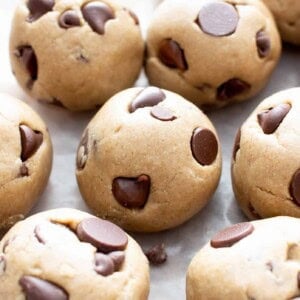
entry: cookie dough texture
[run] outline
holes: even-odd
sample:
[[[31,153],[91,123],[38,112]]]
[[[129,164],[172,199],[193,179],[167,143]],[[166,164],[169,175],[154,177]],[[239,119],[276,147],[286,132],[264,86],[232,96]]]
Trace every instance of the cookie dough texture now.
[[[148,263],[141,249],[135,241],[114,224],[96,218],[86,213],[72,209],[57,209],[40,213],[18,223],[5,235],[0,244],[1,257],[0,278],[0,298],[9,300],[22,299],[66,300],[71,299],[104,300],[121,299],[147,299],[149,288],[149,270]],[[110,257],[120,257],[112,263]],[[114,264],[114,269],[110,269],[110,264]],[[118,247],[118,251],[109,252]]]
[[[160,6],[155,13],[148,30],[147,43],[147,49],[146,72],[151,84],[176,92],[205,109],[209,109],[222,107],[230,103],[243,101],[257,94],[266,84],[279,59],[281,51],[281,41],[271,13],[261,1],[251,0],[214,1],[196,0],[187,1],[179,0],[166,0]]]
[[[295,217],[300,217],[300,163],[300,134],[299,121],[300,105],[299,101],[300,93],[300,88],[296,88],[277,93],[262,102],[254,111],[242,126],[237,135],[234,149],[232,165],[232,178],[233,186],[236,198],[245,214],[250,218],[270,217],[280,215],[287,215]]]
[[[263,0],[264,2],[270,9],[274,15],[276,21],[283,40],[295,44],[300,45],[300,2],[297,0],[286,0],[282,1],[274,0]]]
[[[221,232],[214,237],[211,242],[204,246],[193,259],[188,269],[187,276],[187,284],[186,291],[188,300],[222,300],[230,300],[234,299],[245,300],[253,299],[260,300],[268,300],[299,299],[300,293],[299,287],[300,271],[300,246],[299,242],[300,236],[298,228],[300,227],[300,220],[295,218],[287,217],[278,217],[274,218],[247,223],[238,224]]]
[[[26,104],[6,94],[0,94],[0,129],[1,143],[0,148],[1,164],[0,173],[0,208],[0,231],[9,227],[16,221],[23,218],[29,211],[36,202],[46,185],[50,174],[52,163],[52,146],[49,134],[44,123],[38,115]]]
[[[177,226],[195,215],[207,202],[215,190],[219,180],[221,169],[221,150],[216,131],[210,121],[198,108],[178,95],[170,92],[153,87],[146,88],[135,88],[124,91],[116,95],[106,103],[88,125],[84,133],[78,149],[77,160],[77,179],[83,198],[98,216],[111,220],[128,230],[149,232],[163,230]]]
[[[111,0],[96,1],[78,0],[23,0],[16,9],[12,25],[10,40],[10,54],[12,69],[19,83],[28,94],[40,101],[49,103],[58,104],[75,111],[93,109],[101,105],[109,98],[117,92],[133,85],[139,74],[142,66],[144,49],[144,43],[141,36],[139,22],[135,14]]]

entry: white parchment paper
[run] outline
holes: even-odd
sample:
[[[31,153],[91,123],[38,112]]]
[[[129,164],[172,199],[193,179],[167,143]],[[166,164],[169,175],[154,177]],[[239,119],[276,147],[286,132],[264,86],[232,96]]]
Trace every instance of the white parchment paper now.
[[[235,202],[231,186],[230,171],[231,152],[235,134],[237,129],[261,100],[277,91],[291,87],[300,86],[300,48],[285,45],[283,55],[278,67],[272,77],[270,82],[263,92],[255,98],[245,103],[229,107],[209,114],[210,117],[217,129],[222,143],[223,159],[223,172],[219,187],[207,207],[190,221],[176,229],[157,234],[133,235],[140,243],[142,247],[146,249],[155,244],[161,242],[166,244],[168,255],[167,263],[159,267],[151,267],[151,288],[150,299],[160,300],[169,299],[175,300],[185,299],[185,276],[188,265],[194,255],[209,239],[218,230],[232,223],[239,222],[245,219]],[[28,98],[18,86],[10,70],[8,54],[8,42],[11,18],[18,0],[0,0],[0,92],[5,92],[24,100],[39,113],[49,127],[54,147],[54,161],[52,173],[49,183],[42,197],[31,213],[53,208],[68,207],[89,211],[82,199],[78,190],[75,177],[75,155],[80,136],[94,113],[71,113],[60,107],[42,105]],[[161,1],[157,0],[121,0],[124,4],[132,8],[139,15],[144,35],[153,11]],[[143,75],[136,84],[140,86],[147,86],[147,81]]]

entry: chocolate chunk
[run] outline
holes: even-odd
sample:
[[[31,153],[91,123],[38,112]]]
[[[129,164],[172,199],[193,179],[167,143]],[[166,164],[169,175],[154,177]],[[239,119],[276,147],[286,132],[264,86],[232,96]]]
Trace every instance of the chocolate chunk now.
[[[295,203],[299,206],[300,206],[300,169],[298,169],[295,173],[290,184],[290,189],[289,187],[290,193]]]
[[[161,244],[156,245],[149,250],[145,252],[145,254],[147,257],[150,263],[154,265],[159,265],[165,263],[167,259],[167,254],[165,250],[165,246],[163,243]]]
[[[183,71],[187,70],[188,69],[188,65],[186,60],[185,57],[184,51],[177,42],[171,39],[168,39],[164,40],[160,43],[158,56],[162,63],[171,68],[177,68]]]
[[[217,156],[218,152],[218,142],[216,138],[214,133],[208,129],[200,128],[201,127],[194,129],[193,135],[191,141],[191,149],[194,157],[202,166],[210,165],[214,162]]]
[[[69,28],[79,26],[81,25],[80,19],[78,15],[75,11],[71,10],[67,10],[60,15],[59,19],[59,23],[60,27],[68,29]]]
[[[89,218],[82,221],[77,227],[76,231],[78,236],[81,241],[89,243],[96,247],[100,251],[106,253],[114,251],[124,250],[127,246],[128,240],[126,233],[120,228],[114,224],[108,221],[102,220],[98,218]]]
[[[288,104],[284,103],[285,104],[280,104],[276,106],[275,107],[261,113],[257,115],[258,121],[262,129],[265,134],[271,134],[275,132],[282,122],[292,107]]]
[[[242,239],[246,237],[251,234],[254,230],[254,226],[249,222],[245,222],[243,223],[239,223],[225,229],[216,234],[212,239],[210,243],[212,247],[217,248],[230,247]]]
[[[29,171],[25,163],[22,163],[21,167],[20,168],[20,175],[21,177],[25,177],[29,176]]]
[[[217,96],[218,100],[225,101],[230,100],[235,97],[249,90],[250,89],[250,85],[244,81],[241,80],[236,78],[233,78],[224,83],[220,86],[218,87],[217,92]]]
[[[133,11],[126,8],[123,9],[127,12],[128,12],[128,13],[134,21],[135,25],[139,25],[140,21],[139,23],[139,19],[138,17]]]
[[[48,12],[52,10],[55,4],[55,1],[53,0],[28,0],[27,5],[28,8],[30,12],[30,16],[27,19],[27,21],[31,22],[35,21],[41,17]]]
[[[199,13],[197,22],[203,32],[213,36],[227,36],[235,32],[239,21],[239,16],[237,11],[234,6],[226,2],[212,1],[213,2],[208,2],[203,5]]]
[[[235,139],[235,141],[233,151],[233,159],[235,162],[237,152],[238,152],[240,148],[241,132],[241,128],[240,128],[237,133]]]
[[[106,4],[102,2],[90,2],[88,3],[82,7],[82,13],[84,18],[90,26],[92,30],[101,35],[104,34],[105,30],[105,25],[107,21],[114,18],[114,13],[111,7],[110,7]]]
[[[100,253],[96,253],[95,258],[95,265],[96,263],[95,271],[99,274],[105,276],[106,276],[110,275],[114,273],[114,268],[115,268],[113,260],[107,255]]]
[[[84,133],[78,148],[77,155],[77,169],[80,170],[84,169],[85,166],[87,161],[88,155],[88,140],[89,138],[88,131],[87,129]]]
[[[141,209],[145,206],[149,196],[151,181],[150,177],[146,175],[141,175],[136,178],[128,178],[124,177],[114,178],[112,185],[112,191],[115,198],[123,207],[130,208]]]
[[[256,34],[256,43],[258,51],[259,57],[263,58],[267,56],[270,52],[271,48],[271,42],[268,34],[263,29]]]
[[[22,46],[18,48],[18,49],[15,53],[17,54],[15,54],[19,59],[20,61],[23,65],[30,76],[30,82],[37,80],[38,76],[38,67],[37,58],[35,54],[35,52],[31,46]]]
[[[68,295],[65,290],[60,287],[57,285],[48,281],[40,279],[36,277],[30,276],[24,276],[18,281],[21,286],[26,297],[26,300],[42,300],[40,299],[47,300],[66,300],[69,298]]]
[[[135,111],[139,108],[150,107],[154,106],[163,101],[166,97],[165,93],[160,89],[159,88],[150,86],[142,90],[131,103],[129,109],[130,113],[136,112]]]
[[[43,134],[40,132],[32,130],[31,128],[26,125],[20,125],[19,128],[20,129],[21,141],[22,148],[21,153],[21,158],[23,162],[30,158],[38,149],[41,145],[43,141]]]
[[[46,240],[44,236],[43,237],[42,227],[41,225],[37,225],[34,230],[34,233],[36,238],[40,243],[45,244],[46,244]]]
[[[125,259],[125,253],[122,251],[115,251],[108,254],[108,256],[113,260],[114,264],[114,270],[115,272],[120,270],[121,267]]]
[[[0,275],[1,275],[5,272],[6,268],[6,261],[4,255],[0,255]]]
[[[172,121],[176,119],[176,117],[171,110],[165,107],[160,106],[156,105],[151,110],[151,116],[159,120],[164,121]]]

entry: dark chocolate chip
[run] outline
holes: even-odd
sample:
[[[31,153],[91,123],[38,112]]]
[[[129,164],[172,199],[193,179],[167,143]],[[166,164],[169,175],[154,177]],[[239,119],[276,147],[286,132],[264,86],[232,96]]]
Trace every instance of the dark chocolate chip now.
[[[241,128],[240,128],[237,133],[235,139],[235,141],[233,151],[233,159],[235,162],[237,152],[238,152],[240,148],[241,132]]]
[[[133,11],[126,8],[123,9],[128,12],[128,13],[134,21],[135,25],[139,25],[140,21],[139,23],[139,19],[138,17]]]
[[[27,5],[28,8],[30,12],[30,16],[27,19],[27,21],[31,22],[35,21],[41,17],[48,12],[52,10],[55,4],[55,1],[53,0],[28,0]]]
[[[290,189],[290,193],[295,203],[299,206],[300,206],[300,169],[298,169],[293,176],[292,181],[291,180],[289,191]]]
[[[183,71],[187,70],[188,69],[188,65],[186,60],[185,57],[184,51],[177,42],[171,39],[168,39],[164,40],[160,43],[158,56],[162,63],[171,68],[177,68]]]
[[[40,299],[47,300],[66,300],[69,298],[68,295],[64,289],[55,284],[45,280],[40,279],[36,277],[30,276],[24,276],[18,281],[21,286],[26,297],[26,300],[42,300]]]
[[[95,256],[95,265],[96,263],[95,271],[99,274],[103,276],[108,276],[114,273],[114,263],[112,259],[107,255],[102,253],[96,253]]]
[[[46,244],[46,240],[44,236],[43,235],[42,227],[41,225],[37,225],[34,230],[34,232],[36,239],[40,242],[38,243]]]
[[[233,78],[224,83],[218,87],[217,92],[217,96],[218,100],[225,101],[230,100],[235,97],[249,90],[251,86],[247,83],[246,82],[236,78]]]
[[[88,131],[87,129],[84,133],[78,148],[77,155],[77,169],[80,170],[84,169],[85,166],[87,161],[88,155],[88,140],[89,138]]]
[[[297,277],[297,286],[299,290],[300,288],[300,272],[298,272]]]
[[[1,275],[5,272],[6,268],[6,261],[4,255],[0,255],[0,275]]]
[[[115,198],[121,205],[127,208],[131,208],[140,209],[146,205],[150,191],[151,181],[150,177],[146,175],[141,175],[137,178],[133,178],[119,177],[114,179],[112,185],[112,191]]]
[[[125,259],[125,255],[124,251],[115,251],[108,254],[108,256],[113,260],[114,264],[114,270],[115,272],[120,270],[121,267]]]
[[[127,246],[128,240],[126,233],[120,228],[114,224],[108,221],[102,220],[98,218],[89,218],[82,221],[77,227],[76,231],[78,236],[81,241],[89,243],[96,247],[100,251],[106,253],[114,251],[124,250]]]
[[[19,54],[17,55],[15,54],[23,65],[30,76],[30,78],[29,82],[32,86],[33,82],[33,81],[37,80],[38,74],[38,67],[37,58],[35,54],[35,52],[31,46],[22,46],[18,48],[18,50],[14,53],[18,52]],[[29,86],[28,86],[29,88],[31,87]]]
[[[291,105],[285,103],[284,104],[280,104],[276,106],[275,107],[261,113],[257,115],[258,121],[262,129],[265,134],[271,134],[275,132],[291,109]]]
[[[159,265],[165,263],[167,259],[167,254],[165,250],[165,246],[163,243],[161,244],[156,245],[149,250],[145,252],[145,254],[147,257],[150,263],[154,265]]]
[[[101,35],[104,34],[105,30],[105,25],[107,21],[114,18],[114,13],[111,7],[110,7],[106,4],[102,2],[90,2],[88,3],[82,7],[82,13],[84,18],[90,26],[92,30]]]
[[[200,164],[205,166],[207,165],[211,165],[215,160],[217,156],[218,152],[218,142],[214,133],[208,129],[201,128],[199,127],[194,130],[191,140],[191,149],[194,157]]]
[[[258,51],[259,57],[263,58],[267,56],[270,52],[271,48],[271,42],[268,34],[263,29],[256,34],[256,43]]]
[[[135,111],[139,108],[150,107],[154,106],[163,101],[166,97],[165,93],[160,89],[156,87],[147,87],[141,91],[131,103],[129,109],[130,113],[136,112]]]
[[[71,10],[67,10],[60,15],[59,19],[59,23],[60,27],[67,29],[73,27],[80,26],[81,24],[80,19],[78,15],[75,11]]]
[[[156,105],[151,110],[151,116],[161,121],[172,121],[176,119],[176,117],[171,110],[165,107],[160,106]]]
[[[30,158],[38,149],[41,145],[43,141],[43,134],[40,132],[32,130],[31,128],[26,125],[21,125],[19,126],[21,138],[21,144],[22,148],[21,153],[21,158],[23,162]]]
[[[202,6],[198,16],[197,22],[203,32],[213,36],[227,36],[235,32],[239,21],[239,16],[237,11],[234,6],[230,4],[225,2],[214,1],[212,2],[208,2]]]
[[[254,230],[254,226],[249,222],[245,222],[243,223],[239,223],[225,229],[216,234],[212,239],[210,243],[212,247],[217,248],[230,247],[242,239],[246,237],[251,234]]]
[[[22,163],[21,167],[20,168],[20,175],[21,177],[25,177],[29,176],[29,171],[25,163]]]

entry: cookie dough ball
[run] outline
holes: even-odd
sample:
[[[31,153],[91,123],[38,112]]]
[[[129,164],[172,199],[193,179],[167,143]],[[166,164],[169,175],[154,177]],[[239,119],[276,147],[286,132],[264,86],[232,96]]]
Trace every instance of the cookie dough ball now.
[[[22,102],[5,94],[0,94],[0,135],[1,139],[0,148],[0,187],[0,232],[10,226],[19,219],[22,219],[30,210],[46,186],[50,174],[52,163],[52,146],[49,134],[45,125],[41,119],[29,106]]]
[[[300,105],[299,99],[300,95],[300,88],[296,88],[277,93],[264,101],[257,107],[248,119],[242,126],[237,135],[234,149],[232,165],[232,178],[233,186],[236,198],[245,214],[250,218],[270,217],[280,215],[287,215],[296,217],[300,217],[300,133],[299,123]]]
[[[300,219],[288,217],[278,217],[249,223],[236,224],[216,234],[211,240],[193,259],[188,269],[187,278],[187,300],[197,300],[201,299],[210,300],[254,299],[259,300],[299,299],[300,291],[300,231]]]
[[[157,10],[148,31],[147,44],[148,55],[146,65],[146,71],[151,84],[174,91],[180,94],[205,109],[218,108],[233,102],[245,100],[257,94],[266,84],[278,61],[281,51],[280,38],[273,19],[269,11],[261,1],[251,0],[216,1],[194,0],[186,1],[180,0],[165,0]]]
[[[56,300],[76,300],[89,299],[108,300],[137,299],[142,300],[147,299],[149,288],[149,269],[147,260],[138,244],[121,229],[112,223],[96,218],[89,214],[73,209],[57,209],[40,213],[18,223],[5,235],[0,244],[0,293],[1,299]]]
[[[124,91],[116,95],[106,103],[90,123],[84,133],[77,153],[77,178],[80,190],[84,199],[97,215],[115,222],[128,230],[149,232],[162,230],[177,226],[190,218],[204,206],[215,191],[221,173],[221,153],[219,141],[215,129],[209,120],[198,108],[178,95],[155,87],[135,88]]]
[[[291,43],[300,45],[300,4],[299,0],[286,0],[282,1],[274,0],[263,0],[273,13],[275,17],[278,26],[283,40]]]
[[[71,110],[86,110],[95,108],[103,103],[118,91],[133,85],[140,72],[143,60],[144,46],[140,31],[138,18],[130,11],[111,0],[96,1],[80,0],[23,0],[17,7],[13,21],[10,42],[10,53],[12,70],[23,89],[33,97],[41,101],[62,105]]]

